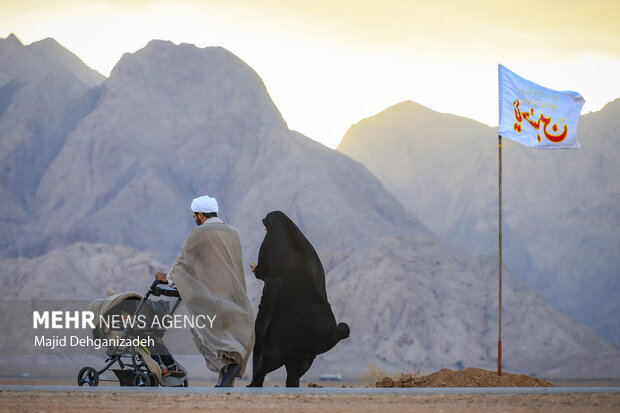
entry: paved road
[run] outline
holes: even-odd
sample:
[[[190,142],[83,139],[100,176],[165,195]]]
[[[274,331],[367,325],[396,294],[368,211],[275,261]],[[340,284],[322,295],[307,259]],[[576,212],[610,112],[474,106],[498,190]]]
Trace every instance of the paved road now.
[[[89,387],[67,386],[5,385],[0,385],[0,391],[20,391],[31,392],[35,391],[68,392],[95,392],[110,393],[114,392],[133,393],[212,393],[216,394],[227,393],[252,394],[347,394],[351,395],[358,394],[556,394],[579,393],[620,393],[620,387],[571,387],[497,388],[391,388],[387,389],[379,388],[282,388],[278,387],[256,388],[237,387],[233,388],[196,387],[179,388],[151,387],[146,388],[105,386]]]

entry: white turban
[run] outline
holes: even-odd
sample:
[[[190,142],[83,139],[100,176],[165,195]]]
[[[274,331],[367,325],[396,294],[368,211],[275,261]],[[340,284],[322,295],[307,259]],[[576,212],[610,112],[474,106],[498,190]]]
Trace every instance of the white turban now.
[[[198,198],[193,199],[191,205],[191,209],[193,212],[208,213],[218,213],[218,205],[216,199],[206,195]]]

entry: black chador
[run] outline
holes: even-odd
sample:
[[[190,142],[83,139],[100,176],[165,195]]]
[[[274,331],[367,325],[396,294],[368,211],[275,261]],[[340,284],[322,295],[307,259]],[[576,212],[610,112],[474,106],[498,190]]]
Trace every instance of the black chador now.
[[[258,262],[255,269],[255,276],[265,282],[255,325],[256,339],[253,356],[253,379],[249,387],[261,387],[266,374],[279,368],[284,365],[287,371],[286,387],[298,387],[300,378],[308,371],[316,355],[326,352],[335,346],[337,342],[349,336],[349,326],[344,323],[337,324],[330,305],[327,299],[324,269],[315,250],[293,221],[280,211],[272,211],[263,220],[267,233],[260,248]]]

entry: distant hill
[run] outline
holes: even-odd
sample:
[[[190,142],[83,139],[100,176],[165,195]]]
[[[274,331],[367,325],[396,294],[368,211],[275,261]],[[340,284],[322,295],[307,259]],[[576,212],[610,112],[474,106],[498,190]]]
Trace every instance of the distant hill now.
[[[347,157],[289,129],[269,96],[261,79],[249,66],[224,49],[215,47],[202,49],[186,44],[176,46],[170,42],[154,41],[134,54],[125,54],[99,89],[98,98],[79,122],[67,123],[50,162],[36,179],[28,168],[14,167],[10,176],[32,181],[28,188],[34,195],[22,205],[28,213],[12,220],[6,216],[2,230],[10,232],[3,256],[27,255],[35,256],[53,248],[82,241],[127,245],[139,250],[152,252],[161,261],[172,263],[194,223],[188,206],[192,198],[207,193],[218,199],[224,219],[240,230],[248,259],[255,259],[263,235],[261,219],[271,210],[282,209],[300,225],[320,250],[340,249],[366,245],[381,236],[426,231],[363,166]],[[6,191],[13,196],[23,186],[16,183]],[[12,125],[12,119],[2,117],[0,123]],[[78,100],[89,95],[85,90]],[[23,145],[17,149],[28,152]]]
[[[34,258],[21,257],[0,261],[0,280],[6,290],[11,291],[11,298],[18,300],[92,300],[106,297],[106,290],[111,289],[118,292],[131,291],[146,292],[153,279],[153,275],[158,271],[167,271],[167,267],[154,259],[152,255],[125,247],[91,243],[77,243],[70,246],[54,250],[44,255]]]
[[[443,366],[458,368],[473,366],[494,370],[497,365],[497,296],[496,287],[497,261],[495,257],[481,257],[469,263],[457,260],[428,234],[418,233],[413,236],[387,237],[358,250],[325,256],[327,291],[337,319],[348,321],[353,335],[329,352],[318,357],[309,374],[316,376],[325,372],[339,372],[347,376],[358,377],[372,364],[389,372],[418,369],[434,371]],[[619,365],[620,352],[591,331],[551,308],[543,298],[507,270],[504,285],[504,370],[548,377],[620,377]],[[55,250],[36,258],[16,258],[0,261],[0,282],[12,297],[21,300],[56,300],[83,300],[84,310],[90,300],[105,297],[107,290],[146,292],[155,271],[165,271],[167,267],[149,255],[127,247],[98,244],[79,243]],[[0,324],[6,334],[0,345],[5,355],[8,340],[17,340],[15,346],[25,349],[33,339],[30,328],[17,328],[24,317],[2,318]],[[176,355],[198,355],[188,330],[167,334],[165,341]],[[248,292],[256,313],[263,283],[248,275]],[[63,360],[64,365],[74,363],[74,358]]]
[[[30,51],[36,56],[47,64],[48,67],[56,67],[61,68],[69,72],[79,79],[85,86],[94,87],[100,85],[106,78],[98,72],[85,65],[77,56],[61,45],[54,38],[46,38],[46,39],[32,43],[25,48]]]
[[[21,249],[24,233],[22,229],[27,222],[32,222],[34,215],[47,216],[49,211],[43,210],[36,200],[35,194],[47,169],[63,147],[68,136],[82,117],[92,110],[98,90],[91,87],[105,79],[87,67],[72,54],[52,40],[45,40],[25,47],[14,34],[5,39],[0,39],[0,191],[2,198],[0,209],[0,256],[19,255],[28,252]]]
[[[620,256],[616,253],[620,240],[620,181],[614,178],[620,175],[620,100],[616,100],[598,112],[582,115],[577,135],[584,148],[578,151],[552,151],[534,150],[504,139],[503,168],[504,257],[507,264],[517,275],[542,292],[553,305],[616,343],[620,344]],[[498,177],[497,130],[469,119],[438,113],[412,102],[403,102],[352,126],[337,149],[364,164],[381,179],[394,195],[444,242],[463,254],[497,253]]]
[[[393,372],[417,369],[434,372],[447,364],[461,369],[470,365],[493,370],[497,369],[498,308],[496,256],[478,257],[469,263],[456,259],[430,236],[420,233],[409,237],[399,236],[383,238],[371,246],[359,249],[330,263],[328,275],[328,294],[333,303],[336,318],[347,320],[354,334],[342,345],[324,357],[325,366],[340,365],[342,369],[355,365],[355,360],[362,360]],[[552,308],[543,297],[504,268],[503,303],[503,366],[506,371],[516,371],[546,377],[600,377],[620,375],[620,370],[614,365],[620,358],[618,349],[595,335],[592,331]]]
[[[14,53],[0,74],[6,86],[15,80],[22,83],[0,91],[6,110],[0,121],[0,145],[12,144],[12,154],[23,161],[3,165],[0,218],[0,278],[8,294],[25,298],[100,297],[106,287],[127,281],[148,284],[153,272],[169,267],[194,224],[189,206],[192,197],[207,193],[219,199],[221,217],[239,230],[243,242],[244,262],[255,260],[264,234],[261,218],[270,210],[283,210],[299,225],[324,259],[329,296],[339,320],[354,325],[351,338],[317,360],[316,368],[361,372],[371,362],[392,369],[404,365],[457,367],[465,362],[493,368],[494,296],[481,295],[492,266],[458,261],[411,211],[407,210],[363,164],[289,129],[259,77],[248,65],[226,50],[154,40],[136,53],[124,55],[104,82],[93,88],[82,82],[67,65],[49,63],[49,73],[30,66],[35,57],[26,46],[10,38],[0,43],[0,53]],[[505,347],[515,371],[565,374],[569,369],[582,375],[616,375],[603,361],[620,357],[610,345],[589,330],[550,311],[545,301],[507,275],[506,305],[515,316],[508,331],[531,336],[532,340],[519,340],[519,350]],[[258,303],[262,282],[247,274],[248,293],[255,308]],[[70,89],[44,88],[47,80],[66,83]],[[547,343],[547,332],[555,333],[559,341]],[[54,280],[53,287],[43,289],[42,284]],[[510,302],[528,303],[525,310]],[[27,97],[37,108],[21,103]],[[19,72],[32,74],[18,79]],[[416,305],[425,302],[426,311]]]

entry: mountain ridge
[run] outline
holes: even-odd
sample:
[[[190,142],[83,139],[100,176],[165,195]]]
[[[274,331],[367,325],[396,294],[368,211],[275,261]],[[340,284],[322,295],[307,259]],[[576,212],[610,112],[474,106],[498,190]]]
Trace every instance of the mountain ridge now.
[[[89,86],[81,82],[77,76],[56,60],[47,61],[41,58],[28,46],[24,46],[15,35],[0,41],[0,166],[0,192],[5,200],[0,206],[0,227],[2,254],[18,254],[22,251],[17,243],[11,241],[20,239],[23,235],[21,228],[37,210],[33,198],[45,171],[64,145],[66,137],[82,117],[91,110],[96,97]],[[79,61],[84,71],[90,70]],[[67,54],[69,60],[73,58]]]
[[[387,371],[413,370],[434,371],[443,366],[462,369],[468,365],[493,370],[496,365],[497,313],[497,294],[495,281],[497,276],[497,256],[476,257],[468,263],[456,259],[427,234],[418,233],[413,236],[390,236],[377,240],[374,244],[348,253],[321,257],[326,266],[326,288],[336,319],[345,320],[351,327],[352,335],[329,352],[318,356],[309,375],[337,371],[349,377],[359,376],[372,364]],[[503,366],[505,370],[547,377],[620,377],[617,363],[609,367],[608,362],[620,359],[620,351],[590,330],[550,307],[542,297],[505,268],[504,289],[504,347]],[[145,292],[155,271],[165,271],[166,266],[151,256],[128,247],[80,242],[53,250],[39,257],[0,260],[0,282],[22,303],[37,303],[52,299],[61,303],[65,300],[86,306],[90,300],[104,298],[108,290]],[[174,355],[197,355],[198,351],[192,345],[189,332],[180,331],[164,338]],[[23,342],[30,342],[32,332],[25,328],[18,329],[6,320],[0,320],[21,352],[28,350]],[[251,275],[245,279],[255,314],[260,300],[262,283]],[[11,354],[5,339],[3,350]],[[63,365],[71,364],[72,359],[64,359]]]
[[[475,306],[479,324],[473,325],[463,306],[473,299],[463,292],[458,276],[480,286],[482,276],[494,270],[481,265],[476,271],[449,254],[428,228],[400,203],[363,164],[289,129],[259,75],[237,57],[221,50],[156,41],[138,52],[124,55],[107,80],[93,90],[67,74],[77,94],[59,98],[82,109],[74,124],[52,115],[58,124],[58,152],[31,177],[33,163],[14,163],[9,179],[33,179],[36,189],[19,220],[8,219],[9,207],[0,208],[0,228],[6,247],[0,250],[5,258],[18,255],[36,258],[8,258],[0,263],[17,263],[32,274],[38,270],[27,263],[68,253],[77,261],[68,277],[88,284],[89,276],[100,277],[96,283],[106,283],[108,262],[116,262],[114,256],[130,257],[146,252],[165,267],[172,263],[194,223],[188,206],[193,197],[207,193],[218,198],[221,218],[237,228],[242,238],[244,262],[255,261],[264,233],[261,220],[270,210],[282,210],[297,223],[322,257],[327,271],[328,294],[339,319],[355,322],[355,331],[351,339],[316,361],[318,366],[349,359],[356,369],[374,361],[390,366],[419,360],[415,354],[402,358],[409,339],[429,341],[422,360],[474,363],[465,352],[480,354],[481,362],[493,364],[491,351],[472,338],[489,329],[482,304]],[[598,354],[609,351],[609,346],[583,327],[569,322],[562,324],[562,333],[575,339],[579,357],[570,363],[553,342],[546,347],[554,363],[563,363],[564,371],[581,362],[598,369],[602,365]],[[14,103],[15,94],[10,99],[9,116],[0,117],[0,130],[18,130],[18,116],[31,116]],[[359,314],[369,302],[382,314],[370,314],[368,324],[383,328],[376,337],[359,322]],[[515,289],[515,296],[530,297],[527,302],[544,314],[546,306],[531,292]],[[256,307],[262,283],[249,275],[247,281],[250,298]],[[40,87],[45,81],[36,78],[29,97],[44,100],[50,91]],[[433,326],[454,325],[463,334],[449,338]],[[20,185],[0,189],[3,199],[19,198]],[[429,312],[407,307],[412,298],[426,301]],[[531,340],[520,355],[524,364],[537,347]],[[539,336],[532,325],[515,320],[520,331]],[[111,256],[99,243],[123,246]],[[44,120],[55,106],[40,107],[37,114]],[[406,338],[380,326],[397,324]],[[48,144],[35,129],[31,137],[40,146]],[[80,270],[81,260],[95,264],[93,272]],[[30,142],[17,140],[17,149],[28,153]],[[156,267],[143,266],[140,270],[145,281]],[[10,277],[16,272],[12,266],[3,276]],[[410,285],[421,286],[418,292],[408,290]],[[554,319],[541,315],[545,325]],[[579,341],[581,335],[590,336],[590,341]],[[450,357],[435,352],[443,348]],[[385,292],[394,291],[394,301]],[[410,313],[389,310],[397,307]],[[122,268],[113,273],[123,276]]]
[[[20,225],[17,249],[30,257],[78,241],[120,244],[155,253],[158,259],[171,262],[179,251],[193,222],[187,218],[189,201],[200,193],[210,193],[220,200],[222,216],[238,228],[246,241],[243,250],[255,257],[260,239],[260,220],[269,210],[283,209],[302,225],[319,248],[336,248],[371,242],[367,234],[427,230],[398,203],[362,165],[289,129],[256,72],[231,53],[221,48],[202,48],[153,40],[146,48],[123,56],[101,88],[95,108],[82,117],[42,176],[33,199],[46,216],[36,215],[30,225]],[[155,216],[166,213],[166,221],[147,222],[141,218],[143,214]],[[355,222],[365,217],[373,217],[363,228]],[[328,205],[321,198],[329,198]]]
[[[611,246],[618,244],[620,185],[611,178],[619,173],[620,157],[613,142],[619,139],[620,100],[616,99],[599,111],[581,115],[578,136],[584,147],[579,151],[535,151],[506,139],[503,143],[503,204],[504,260],[514,272],[542,292],[553,305],[619,344],[620,321],[617,316],[620,304],[614,295],[620,288],[617,276],[620,264]],[[354,125],[347,133],[338,149],[365,164],[399,200],[460,256],[482,254],[497,251],[498,175],[497,135],[494,128],[452,115],[400,111],[395,119],[390,112],[381,112]]]

